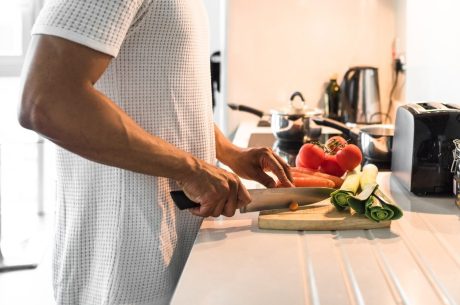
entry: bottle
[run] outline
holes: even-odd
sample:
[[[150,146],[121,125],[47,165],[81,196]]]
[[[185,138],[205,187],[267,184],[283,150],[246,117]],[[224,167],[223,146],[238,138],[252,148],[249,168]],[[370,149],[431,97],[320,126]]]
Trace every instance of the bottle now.
[[[340,87],[337,82],[337,75],[335,74],[331,76],[329,83],[326,89],[324,100],[325,104],[325,114],[330,118],[335,119],[339,119],[340,93]]]
[[[452,171],[454,175],[453,179],[453,186],[454,186],[453,190],[455,197],[455,203],[460,209],[460,139],[456,139],[452,141],[454,142],[455,148],[453,152],[453,163],[451,169],[451,173]]]

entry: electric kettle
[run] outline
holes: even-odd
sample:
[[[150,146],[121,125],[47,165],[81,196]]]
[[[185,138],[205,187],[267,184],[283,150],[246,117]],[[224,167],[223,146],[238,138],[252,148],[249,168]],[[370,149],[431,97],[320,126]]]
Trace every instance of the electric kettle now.
[[[378,69],[374,67],[365,66],[351,67],[344,75],[341,87],[342,93],[341,97],[342,115],[345,122],[350,122],[360,124],[373,124],[382,123],[382,116],[380,100],[378,77]]]

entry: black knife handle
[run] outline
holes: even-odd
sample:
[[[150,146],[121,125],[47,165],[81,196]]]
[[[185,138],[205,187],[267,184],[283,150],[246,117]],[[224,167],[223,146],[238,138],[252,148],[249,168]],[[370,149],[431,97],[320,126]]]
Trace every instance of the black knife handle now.
[[[174,202],[179,209],[182,210],[198,207],[201,205],[191,200],[187,197],[183,191],[171,191],[170,194]]]

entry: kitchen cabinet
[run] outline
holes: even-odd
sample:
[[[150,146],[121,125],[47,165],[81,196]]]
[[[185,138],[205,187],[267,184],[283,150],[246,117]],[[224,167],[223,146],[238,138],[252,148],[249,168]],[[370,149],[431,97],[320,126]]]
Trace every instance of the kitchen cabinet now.
[[[403,218],[392,223],[391,229],[336,231],[284,231],[260,230],[257,226],[258,213],[238,214],[232,218],[223,217],[206,219],[203,223],[172,300],[172,305],[189,304],[368,304],[376,305],[381,304],[460,304],[460,237],[459,210],[451,197],[417,197],[405,190],[392,176],[391,172],[379,173],[378,180],[381,188],[399,204],[405,213]],[[240,145],[246,145],[251,132],[268,132],[268,128],[254,128],[255,124],[241,124],[234,141]],[[256,187],[255,182],[245,181],[247,187]]]

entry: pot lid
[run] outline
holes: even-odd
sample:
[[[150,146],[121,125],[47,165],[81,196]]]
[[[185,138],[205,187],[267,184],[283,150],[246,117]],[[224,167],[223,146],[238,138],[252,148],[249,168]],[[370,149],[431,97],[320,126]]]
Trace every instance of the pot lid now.
[[[321,115],[325,112],[319,109],[311,108],[305,105],[305,106],[301,108],[285,107],[278,108],[274,109],[271,109],[270,112],[271,114],[280,115],[300,115],[306,117]]]
[[[322,115],[323,111],[319,109],[315,109],[310,107],[306,105],[305,101],[301,93],[297,91],[291,95],[290,102],[289,106],[278,108],[273,109],[269,112],[272,114],[279,115],[299,115],[307,117],[318,115]]]

